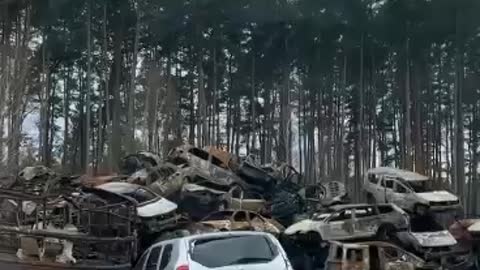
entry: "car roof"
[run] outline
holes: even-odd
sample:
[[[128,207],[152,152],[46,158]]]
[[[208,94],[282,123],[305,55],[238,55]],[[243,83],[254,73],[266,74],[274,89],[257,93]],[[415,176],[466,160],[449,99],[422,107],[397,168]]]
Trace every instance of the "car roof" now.
[[[191,241],[204,239],[215,238],[229,237],[242,236],[256,235],[261,236],[270,236],[271,234],[265,232],[249,231],[231,231],[227,232],[214,232],[198,234],[193,235],[189,236],[172,239],[163,241],[156,243],[152,246],[162,245],[162,244],[175,242],[186,241]]]
[[[342,209],[358,208],[367,207],[384,206],[390,206],[392,205],[387,203],[381,204],[375,204],[377,205],[364,203],[360,203],[358,204],[344,204],[336,205],[329,207],[331,209],[335,211],[344,210]]]
[[[415,172],[410,171],[396,168],[388,167],[376,167],[378,168],[373,168],[369,170],[368,169],[368,173],[377,174],[381,174],[390,175],[401,178],[402,179],[406,181],[425,181],[430,179],[428,177]]]
[[[348,243],[336,241],[330,241],[331,244],[334,244],[338,246],[350,248],[357,248],[373,246],[382,247],[391,247],[399,249],[412,256],[419,260],[424,261],[423,259],[412,253],[407,251],[401,247],[394,244],[387,242],[379,241],[375,241],[355,242],[350,242]]]
[[[132,193],[139,189],[144,187],[135,184],[122,182],[109,182],[111,183],[107,183],[97,186],[96,188],[104,190],[115,193],[123,194]]]

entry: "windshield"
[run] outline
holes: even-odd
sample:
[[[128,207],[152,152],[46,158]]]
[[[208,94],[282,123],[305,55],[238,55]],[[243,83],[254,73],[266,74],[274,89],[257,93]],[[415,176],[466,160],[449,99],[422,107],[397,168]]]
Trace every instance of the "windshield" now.
[[[424,215],[420,216],[415,216],[410,219],[411,232],[415,232],[419,233],[426,232],[433,232],[446,230],[434,219],[434,217],[430,215]]]
[[[429,192],[433,190],[431,186],[431,182],[433,181],[408,181],[408,185],[412,188],[415,193]]]
[[[278,255],[278,251],[274,243],[265,236],[255,235],[250,235],[246,236],[239,236],[224,238],[215,238],[195,241],[192,253],[192,260],[208,268],[215,268],[233,265],[256,264],[267,263],[271,261]]]

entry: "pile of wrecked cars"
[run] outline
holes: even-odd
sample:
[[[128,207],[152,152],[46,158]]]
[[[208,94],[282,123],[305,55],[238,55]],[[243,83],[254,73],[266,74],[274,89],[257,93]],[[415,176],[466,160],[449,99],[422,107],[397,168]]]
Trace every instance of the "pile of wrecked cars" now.
[[[439,224],[434,213],[458,210],[461,204],[456,196],[446,191],[431,189],[429,178],[412,172],[390,168],[377,168],[369,170],[365,176],[364,187],[367,203],[351,204],[344,184],[338,180],[305,185],[305,180],[293,167],[283,163],[258,164],[252,156],[240,158],[215,147],[200,148],[189,145],[183,145],[172,149],[162,160],[157,154],[144,151],[129,155],[122,160],[119,174],[104,176],[76,176],[62,177],[42,166],[25,168],[14,181],[3,183],[0,190],[0,238],[0,263],[4,261],[34,265],[54,265],[74,269],[85,269],[86,264],[101,269],[129,269],[137,262],[140,255],[157,243],[204,233],[222,233],[234,231],[253,231],[269,233],[279,240],[296,270],[309,269],[465,269],[473,265],[472,245],[465,245],[480,229],[480,221],[471,219]]]
[[[308,243],[304,246],[312,249],[311,254],[325,247],[318,242],[328,242],[330,247],[324,266],[328,269],[476,269],[472,245],[477,226],[480,222],[474,219],[454,221],[461,210],[459,199],[448,191],[434,189],[429,178],[413,172],[391,168],[376,168],[368,171],[364,182],[367,204],[343,204],[329,207],[287,227],[284,233],[299,242]],[[311,269],[300,264],[299,269]],[[452,218],[445,223],[445,216]],[[467,239],[471,245],[465,245]]]

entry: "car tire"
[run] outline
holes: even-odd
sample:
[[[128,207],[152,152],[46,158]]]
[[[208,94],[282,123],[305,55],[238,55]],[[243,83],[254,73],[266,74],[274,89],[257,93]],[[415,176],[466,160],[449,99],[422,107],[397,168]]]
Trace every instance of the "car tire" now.
[[[390,241],[394,240],[396,236],[395,235],[396,230],[394,226],[391,224],[384,224],[380,226],[377,231],[376,238],[377,240],[386,241]]]
[[[421,216],[425,215],[426,214],[428,210],[428,206],[427,206],[423,204],[416,204],[414,207],[414,214]]]
[[[372,193],[368,192],[367,192],[366,196],[367,200],[367,203],[370,204],[377,204],[376,200]]]

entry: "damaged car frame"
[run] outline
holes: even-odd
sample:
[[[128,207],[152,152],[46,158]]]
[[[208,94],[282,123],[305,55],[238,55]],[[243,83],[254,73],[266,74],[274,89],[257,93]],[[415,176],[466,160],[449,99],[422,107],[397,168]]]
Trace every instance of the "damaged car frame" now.
[[[73,197],[61,196],[35,196],[9,190],[0,190],[0,199],[3,203],[0,211],[3,216],[13,217],[13,219],[0,219],[0,228],[1,242],[0,263],[8,265],[15,265],[32,269],[130,269],[137,256],[137,233],[135,228],[136,210],[134,202],[114,194],[108,195],[117,198],[117,202],[98,206],[83,204],[76,204],[75,193]],[[28,214],[23,207],[5,208],[6,204],[22,206],[27,204],[35,205]]]
[[[363,186],[367,197],[367,202],[372,203],[394,203],[403,209],[410,212],[422,215],[427,213],[427,211],[435,211],[456,210],[461,207],[458,197],[448,191],[442,190],[437,190],[431,187],[433,181],[427,177],[417,173],[400,169],[385,167],[380,167],[369,170],[366,175]]]
[[[308,241],[337,240],[343,240],[365,238],[375,237],[384,240],[389,239],[394,236],[395,232],[408,229],[409,221],[408,215],[401,209],[393,204],[381,204],[377,205],[361,204],[352,204],[348,205],[337,205],[330,208],[330,213],[314,213],[311,218],[303,220],[292,225],[285,230],[285,235],[301,237]]]

